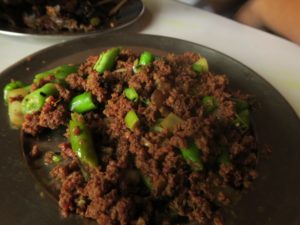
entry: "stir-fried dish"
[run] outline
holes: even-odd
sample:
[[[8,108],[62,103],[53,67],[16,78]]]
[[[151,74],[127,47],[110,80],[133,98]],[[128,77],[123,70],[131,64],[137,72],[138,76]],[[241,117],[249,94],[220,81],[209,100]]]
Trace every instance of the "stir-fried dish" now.
[[[36,31],[47,31],[51,32],[68,31],[72,32],[81,31],[88,31],[105,28],[112,28],[117,26],[117,22],[118,12],[127,4],[132,4],[133,0],[68,0],[59,1],[47,0],[4,0],[2,5],[0,1],[0,21],[3,21],[11,27],[26,27]]]
[[[181,55],[169,54],[165,56],[156,56],[148,51],[137,53],[130,49],[115,47],[102,52],[97,56],[91,56],[79,65],[63,65],[35,75],[32,84],[27,85],[20,81],[13,81],[4,87],[4,98],[8,106],[8,113],[11,124],[21,128],[24,133],[37,137],[42,133],[59,128],[65,129],[65,141],[59,144],[59,151],[50,151],[43,155],[46,164],[54,166],[49,176],[58,183],[59,197],[59,205],[62,215],[67,216],[72,213],[96,220],[100,224],[126,225],[163,224],[206,224],[223,225],[224,221],[222,214],[223,210],[235,203],[244,189],[249,187],[256,176],[257,150],[256,141],[251,129],[249,96],[236,91],[230,91],[228,87],[229,79],[224,75],[211,72],[206,58],[196,53],[187,52]],[[42,157],[39,153],[39,146],[35,145],[31,152],[32,159]]]

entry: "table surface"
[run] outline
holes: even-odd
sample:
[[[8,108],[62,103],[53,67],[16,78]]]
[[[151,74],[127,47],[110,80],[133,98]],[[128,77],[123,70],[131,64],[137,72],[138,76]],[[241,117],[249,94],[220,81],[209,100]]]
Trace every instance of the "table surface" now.
[[[194,42],[215,49],[228,55],[236,59],[251,68],[264,78],[270,83],[281,93],[294,109],[300,118],[300,47],[292,42],[268,33],[243,25],[231,20],[203,10],[171,0],[143,0],[146,7],[145,14],[135,23],[122,31],[136,32],[174,37]],[[9,66],[26,56],[34,52],[49,46],[67,40],[57,39],[15,37],[0,35],[0,72]]]

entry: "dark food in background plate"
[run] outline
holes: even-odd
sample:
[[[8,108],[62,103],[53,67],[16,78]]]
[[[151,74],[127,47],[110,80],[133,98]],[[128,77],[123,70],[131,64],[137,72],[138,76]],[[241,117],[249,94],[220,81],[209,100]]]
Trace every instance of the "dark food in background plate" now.
[[[3,11],[0,16],[0,20],[4,20],[13,26],[20,25],[20,24],[34,30],[41,31],[49,31],[53,32],[64,31],[69,31],[73,32],[80,31],[89,31],[106,27],[112,27],[116,26],[116,17],[119,10],[126,4],[130,4],[132,0],[59,0],[54,1],[46,0],[24,0],[22,1],[4,1],[0,6],[0,11]]]
[[[256,175],[257,149],[250,122],[250,108],[247,95],[228,90],[228,79],[225,75],[215,74],[209,71],[207,60],[198,54],[189,52],[181,55],[169,54],[163,57],[154,56],[148,51],[138,54],[129,49],[119,48],[111,48],[97,56],[90,56],[80,66],[64,65],[36,75],[32,84],[28,86],[21,82],[13,81],[4,87],[4,96],[8,105],[10,120],[15,126],[22,126],[23,132],[36,136],[48,129],[56,129],[62,126],[66,128],[66,140],[59,145],[61,151],[44,155],[48,164],[56,165],[49,175],[59,183],[59,205],[64,216],[75,213],[85,217],[95,219],[100,224],[182,224],[187,223],[224,225],[222,211],[235,203],[240,197],[242,190],[249,187]]]

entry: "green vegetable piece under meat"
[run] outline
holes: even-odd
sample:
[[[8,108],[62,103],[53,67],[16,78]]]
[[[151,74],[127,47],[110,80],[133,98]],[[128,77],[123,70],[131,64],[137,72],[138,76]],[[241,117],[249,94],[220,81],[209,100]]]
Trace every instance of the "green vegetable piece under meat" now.
[[[206,113],[211,113],[217,109],[218,108],[218,104],[216,100],[213,96],[204,96],[202,99],[202,103],[204,107]]]
[[[173,113],[169,113],[167,117],[162,120],[161,124],[160,124],[162,128],[167,129],[171,131],[179,124],[183,122],[183,120],[175,114]]]
[[[95,70],[100,74],[104,73],[104,71],[112,69],[116,61],[118,54],[119,56],[120,48],[112,48],[110,49],[109,49],[105,52],[101,53],[97,61],[94,66],[94,70]]]
[[[207,62],[206,58],[202,57],[192,65],[192,69],[196,72],[200,73],[204,72],[208,72],[209,70],[208,62]]]
[[[81,114],[73,113],[71,115],[71,119],[69,123],[69,140],[71,144],[72,149],[78,157],[82,163],[84,163],[94,167],[98,165],[98,161],[90,131],[88,127],[85,123],[84,118]]]
[[[247,109],[244,110],[240,112],[241,113],[236,114],[236,118],[233,122],[236,127],[240,127],[244,129],[249,129],[250,125],[250,111]]]
[[[21,127],[22,124],[24,120],[24,117],[22,111],[22,107],[21,100],[18,100],[14,98],[19,97],[23,97],[27,95],[29,91],[24,87],[22,88],[15,89],[8,91],[7,95],[8,103],[8,112],[10,123],[13,126],[11,127],[17,128]],[[16,100],[11,101],[9,100],[11,99],[15,99]]]
[[[8,92],[12,90],[20,88],[25,86],[25,84],[23,82],[19,81],[13,81],[9,83],[4,86],[3,91],[3,97],[5,102],[7,103],[8,98],[7,95],[8,97]]]
[[[9,103],[8,104],[8,112],[10,123],[12,127],[17,128],[21,127],[22,123],[23,123],[24,119],[22,111],[21,102],[19,101],[14,101]]]
[[[99,25],[101,21],[99,18],[100,17],[92,17],[90,20],[90,24],[95,27]]]
[[[23,87],[15,89],[8,91],[7,96],[7,100],[12,99],[10,98],[15,98],[19,96],[21,97],[25,97],[29,92],[30,91],[27,87],[26,85],[25,87]]]
[[[139,65],[139,59],[136,59],[133,64],[133,65],[132,69],[134,73],[138,73],[140,70],[141,69],[141,65]]]
[[[125,123],[128,128],[133,131],[139,120],[139,119],[134,110],[131,110],[128,112],[127,113],[124,120],[125,120]]]
[[[93,100],[92,95],[90,92],[85,92],[81,94],[76,96],[71,100],[70,105],[70,111],[73,111],[78,113],[82,113],[90,111],[95,109],[98,107],[94,104]]]
[[[73,65],[61,65],[63,66],[59,66],[52,69],[35,75],[35,77],[33,81],[34,83],[38,83],[40,80],[50,75],[53,75],[55,78],[55,82],[60,83],[60,82],[64,82],[65,79],[69,74],[77,72],[78,67]]]
[[[152,186],[150,178],[142,174],[141,173],[141,177],[144,184],[150,191],[152,190]]]
[[[52,156],[52,160],[54,163],[58,163],[62,161],[62,156],[58,155],[54,155]]]
[[[181,148],[180,150],[182,154],[183,157],[192,168],[193,170],[198,171],[202,171],[204,168],[203,163],[201,157],[201,153],[200,149],[198,149],[196,145],[193,143],[194,144],[190,144],[187,148]]]
[[[134,101],[138,100],[138,96],[139,98],[138,94],[134,88],[126,88],[124,91],[124,93],[127,99]]]
[[[154,56],[149,51],[145,51],[140,55],[139,64],[142,65],[147,65],[151,64],[154,60]]]
[[[151,104],[151,103],[150,99],[148,99],[142,98],[141,101],[147,106]]]
[[[40,88],[26,95],[22,102],[22,110],[23,114],[31,114],[40,110],[43,106],[47,97],[52,95],[56,95],[58,91],[57,90],[54,84],[50,83],[48,83],[46,84]]]
[[[239,113],[243,111],[244,110],[248,109],[249,107],[248,103],[246,101],[242,100],[236,100],[235,103],[235,109],[237,113]]]
[[[158,120],[155,125],[151,128],[151,131],[160,132],[161,132],[165,129],[161,126],[161,122],[164,121],[162,119],[158,119]]]

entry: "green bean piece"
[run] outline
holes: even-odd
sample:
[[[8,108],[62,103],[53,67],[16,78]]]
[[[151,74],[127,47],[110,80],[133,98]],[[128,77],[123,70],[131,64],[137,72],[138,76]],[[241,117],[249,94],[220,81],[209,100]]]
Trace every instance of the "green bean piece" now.
[[[151,129],[151,131],[160,132],[161,132],[165,129],[161,126],[161,122],[164,120],[162,119],[158,119],[156,123]]]
[[[133,64],[133,65],[132,69],[134,73],[138,73],[141,69],[141,65],[139,65],[139,59],[136,59]]]
[[[21,127],[22,123],[23,123],[24,119],[22,111],[21,102],[19,101],[8,102],[8,113],[10,124],[13,128],[17,128]]]
[[[52,160],[54,163],[58,163],[62,161],[62,157],[59,155],[54,155],[52,156]]]
[[[144,51],[140,56],[139,63],[141,65],[145,65],[143,66],[151,64],[154,60],[154,56],[148,51]]]
[[[11,90],[7,92],[7,100],[9,101],[10,98],[15,98],[19,96],[24,97],[28,94],[30,90],[27,89],[27,86],[23,87]]]
[[[139,120],[138,116],[137,115],[134,110],[131,110],[128,112],[127,113],[124,120],[125,120],[125,123],[128,128],[133,131]]]
[[[167,117],[162,120],[161,124],[160,124],[162,128],[167,129],[170,131],[171,131],[179,124],[183,122],[183,120],[175,114],[173,113],[169,113]]]
[[[209,70],[208,62],[207,62],[206,58],[202,57],[200,59],[195,62],[192,66],[192,69],[196,72],[200,73],[204,72],[208,72]]]
[[[47,71],[40,73],[36,74],[34,79],[33,82],[36,83],[37,83],[42,79],[50,75],[53,75],[55,78],[55,82],[60,83],[60,82],[64,82],[65,79],[69,74],[77,72],[78,67],[73,65],[61,65],[63,66],[59,66]]]
[[[8,97],[8,92],[12,90],[20,88],[25,86],[25,84],[23,82],[19,81],[13,81],[9,83],[4,86],[3,91],[3,96],[5,103],[7,103]]]
[[[150,178],[146,176],[141,173],[140,172],[142,180],[142,181],[145,186],[151,191],[152,189],[152,184]]]
[[[151,103],[150,99],[148,99],[142,98],[141,101],[147,106],[151,104]]]
[[[237,113],[239,113],[243,111],[244,110],[248,109],[249,107],[248,103],[246,101],[242,100],[236,100],[235,103],[235,109]]]
[[[92,95],[90,92],[85,92],[81,94],[76,96],[71,100],[70,105],[70,111],[76,112],[78,113],[82,113],[96,109],[98,107],[94,104],[93,100]]]
[[[183,157],[192,168],[196,171],[202,171],[204,168],[203,163],[201,157],[201,152],[194,143],[192,143],[186,148],[180,148],[181,153]]]
[[[139,96],[135,89],[133,88],[126,88],[124,91],[124,93],[127,99],[131,100],[132,101],[137,101]]]
[[[236,127],[241,127],[243,129],[248,129],[250,126],[250,111],[247,109],[244,110],[240,112],[241,113],[236,114],[236,118],[233,122]]]
[[[112,48],[110,49],[109,49],[105,52],[101,53],[97,61],[94,66],[94,70],[95,70],[100,74],[104,73],[104,71],[112,69],[114,65],[118,55],[119,55],[120,49],[121,48]]]
[[[31,88],[31,85],[27,85],[23,87],[26,91],[30,92]]]
[[[89,129],[84,120],[84,118],[81,114],[73,113],[71,115],[71,119],[69,123],[69,140],[71,144],[72,149],[78,157],[81,162],[89,165],[95,167],[98,165],[98,161],[96,153],[94,147],[92,136]]]
[[[56,95],[58,91],[57,90],[54,84],[50,83],[47,83],[47,84],[25,96],[25,97],[22,101],[22,110],[23,114],[31,114],[40,110],[43,106],[45,102],[46,98],[52,95]]]
[[[95,27],[96,26],[98,26],[99,25],[101,21],[99,17],[92,17],[90,20],[90,24]]]
[[[28,94],[29,91],[25,88],[27,87],[21,87],[23,88],[19,88],[8,91],[7,95],[8,103],[8,112],[10,123],[13,128],[19,128],[22,124],[24,120],[24,117],[22,111],[22,107],[21,100],[17,100],[11,101],[9,100],[19,96],[24,97]]]
[[[216,100],[213,96],[204,96],[202,99],[202,103],[204,107],[206,113],[208,113],[208,114],[213,112],[214,111],[218,108],[218,104]]]

